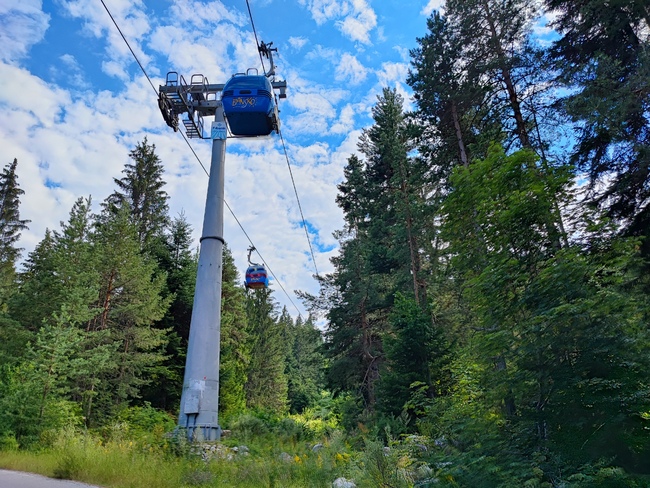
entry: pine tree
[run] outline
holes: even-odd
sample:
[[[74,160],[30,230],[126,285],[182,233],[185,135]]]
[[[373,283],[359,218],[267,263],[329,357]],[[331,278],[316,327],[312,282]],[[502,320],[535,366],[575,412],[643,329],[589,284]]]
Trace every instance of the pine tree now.
[[[285,412],[287,408],[287,380],[285,372],[286,347],[283,342],[284,334],[283,325],[278,319],[276,308],[269,289],[262,289],[249,292],[247,296],[246,310],[250,348],[250,359],[247,369],[247,380],[245,385],[246,405],[249,408],[270,411],[277,413]]]
[[[430,164],[430,177],[434,184],[445,187],[451,170],[456,165],[468,166],[473,158],[484,156],[487,148],[481,141],[486,139],[491,142],[500,138],[500,126],[491,127],[486,108],[488,88],[463,56],[463,40],[457,28],[435,10],[427,22],[428,32],[426,36],[417,39],[419,47],[410,52],[413,67],[406,82],[413,88],[418,111],[412,116],[422,132],[419,136],[419,151]]]
[[[168,231],[161,236],[156,236],[149,247],[151,255],[158,263],[159,270],[166,275],[166,285],[163,294],[170,303],[164,317],[154,325],[157,329],[168,330],[167,359],[151,374],[152,383],[144,389],[142,401],[149,402],[152,406],[165,409],[176,408],[180,400],[192,312],[197,269],[198,255],[192,251],[192,229],[184,214],[182,213],[174,218]]]
[[[6,307],[6,303],[15,281],[15,268],[16,262],[20,255],[21,249],[15,246],[21,235],[21,231],[27,229],[28,220],[21,219],[19,211],[20,197],[24,192],[18,185],[16,170],[18,162],[15,158],[13,163],[6,165],[0,175],[0,307]]]
[[[446,4],[446,14],[459,35],[465,61],[474,73],[469,76],[474,79],[483,77],[491,88],[490,95],[492,102],[490,110],[492,118],[499,120],[510,142],[514,137],[520,148],[535,148],[534,140],[531,134],[531,127],[534,122],[532,115],[525,110],[525,95],[536,92],[532,89],[536,81],[533,76],[538,70],[539,66],[534,61],[534,51],[528,39],[532,21],[538,13],[536,2],[532,0],[449,0]]]
[[[166,183],[162,178],[164,171],[161,161],[155,153],[155,144],[149,145],[146,138],[142,142],[137,144],[135,149],[128,153],[133,162],[125,165],[123,172],[125,176],[120,179],[114,178],[114,182],[119,189],[109,196],[104,204],[105,208],[115,210],[128,204],[132,223],[136,226],[138,239],[144,249],[150,244],[153,237],[161,234],[169,222],[167,201],[169,197],[163,188]]]
[[[323,339],[319,330],[315,327],[311,315],[305,322],[299,316],[294,323],[284,309],[282,314],[285,318],[288,350],[286,373],[288,380],[288,396],[291,413],[302,413],[304,409],[314,405],[319,398],[324,387],[324,372],[325,362],[322,352],[322,345]]]
[[[232,255],[228,247],[224,245],[223,260],[221,326],[220,384],[219,407],[222,416],[242,412],[246,407],[246,389],[248,369],[251,361],[251,351],[252,345],[248,321],[245,292],[239,284],[240,280]]]
[[[572,92],[557,103],[571,119],[574,124],[577,141],[571,157],[571,162],[590,175],[592,200],[608,210],[610,216],[619,219],[632,235],[646,236],[650,219],[647,203],[650,174],[650,118],[647,108],[650,100],[650,39],[647,34],[650,24],[650,15],[646,1],[640,0],[618,0],[607,2],[600,0],[546,0],[547,7],[557,15],[554,25],[563,36],[553,44],[550,52],[555,61],[560,81]]]
[[[88,332],[108,333],[104,339],[119,347],[113,357],[114,369],[99,377],[89,377],[88,381],[99,381],[100,392],[93,385],[89,388],[96,393],[96,398],[83,406],[88,421],[92,421],[94,408],[99,407],[95,414],[104,415],[133,398],[139,397],[141,388],[150,381],[149,372],[163,363],[167,330],[157,329],[151,326],[163,317],[170,301],[164,298],[165,275],[157,272],[157,263],[141,252],[136,227],[130,220],[130,209],[127,205],[112,213],[106,210],[97,223],[94,239],[95,251],[98,257],[99,291],[96,301],[98,312],[88,325]]]

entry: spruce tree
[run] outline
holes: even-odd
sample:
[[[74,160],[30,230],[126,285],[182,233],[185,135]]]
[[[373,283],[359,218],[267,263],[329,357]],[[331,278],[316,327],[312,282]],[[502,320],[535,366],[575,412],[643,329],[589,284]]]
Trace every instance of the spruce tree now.
[[[299,316],[294,323],[284,309],[282,314],[285,318],[287,325],[285,329],[288,352],[286,367],[286,373],[288,380],[288,396],[291,413],[302,413],[304,409],[314,405],[319,398],[324,387],[324,372],[325,362],[322,352],[322,345],[323,339],[319,330],[315,327],[311,315],[305,322]]]
[[[405,409],[412,392],[412,385],[417,383],[420,388],[424,387],[429,398],[446,393],[450,377],[446,369],[448,358],[448,345],[441,328],[432,322],[430,310],[423,310],[415,300],[398,293],[389,318],[391,327],[389,332],[384,336],[383,340],[386,357],[379,388],[380,392],[379,410],[386,414],[397,416]]]
[[[97,255],[93,245],[93,217],[91,213],[91,199],[79,198],[72,207],[67,222],[61,222],[61,229],[56,231],[47,230],[44,238],[28,256],[23,271],[20,275],[20,291],[11,302],[10,310],[13,317],[22,323],[24,327],[36,331],[46,322],[50,320],[64,308],[76,324],[85,326],[94,316],[96,312],[93,305],[98,293]]]
[[[0,175],[0,307],[5,307],[15,281],[16,272],[15,268],[16,262],[22,249],[15,247],[21,235],[21,231],[27,229],[28,220],[21,219],[19,210],[20,198],[25,192],[18,185],[16,170],[18,162],[15,158],[12,163],[6,165]]]
[[[163,292],[165,299],[169,301],[169,306],[163,318],[154,325],[159,329],[168,330],[167,356],[163,364],[152,373],[152,383],[145,388],[142,400],[156,407],[167,409],[176,408],[180,400],[192,312],[197,269],[198,254],[192,250],[192,229],[184,214],[183,212],[174,218],[168,230],[161,236],[156,236],[149,247],[151,254],[158,264],[159,269],[166,277],[166,285]]]
[[[557,103],[574,124],[577,140],[570,160],[590,177],[591,200],[606,209],[611,217],[619,219],[631,235],[646,236],[650,218],[648,207],[650,172],[650,119],[647,108],[650,103],[650,39],[647,34],[650,24],[650,16],[646,2],[642,0],[618,0],[607,2],[600,0],[546,0],[546,5],[556,16],[553,26],[562,34],[550,50],[561,83],[571,91]],[[649,247],[646,239],[644,246],[647,255]]]
[[[247,292],[246,311],[248,327],[248,339],[250,346],[250,360],[247,367],[247,380],[245,385],[246,405],[249,408],[281,413],[287,410],[287,380],[285,372],[286,346],[283,341],[284,335],[283,324],[278,319],[275,303],[272,298],[271,289],[261,289]]]
[[[167,201],[169,197],[164,189],[165,182],[163,178],[164,169],[162,163],[155,152],[155,144],[148,144],[146,136],[143,141],[137,144],[135,149],[130,152],[129,156],[133,162],[126,164],[123,172],[125,176],[119,179],[113,178],[118,189],[105,200],[104,207],[114,212],[118,208],[123,208],[127,203],[130,211],[131,222],[136,226],[138,239],[143,249],[150,245],[152,238],[161,234],[169,222]]]
[[[220,388],[219,401],[219,408],[222,415],[241,413],[246,407],[246,389],[248,369],[251,361],[251,349],[253,345],[250,335],[251,331],[248,324],[247,305],[246,295],[240,284],[240,280],[232,254],[227,246],[224,246],[223,259],[221,322]]]

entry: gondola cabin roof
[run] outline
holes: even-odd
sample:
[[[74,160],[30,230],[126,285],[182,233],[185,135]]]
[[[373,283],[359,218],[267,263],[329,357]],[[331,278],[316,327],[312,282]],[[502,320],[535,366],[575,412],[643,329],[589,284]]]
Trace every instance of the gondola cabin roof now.
[[[227,81],[222,91],[222,101],[225,115],[232,134],[238,136],[267,136],[274,130],[278,133],[280,125],[272,84],[266,76],[243,74],[237,74]]]
[[[248,289],[257,289],[268,288],[268,276],[265,267],[261,265],[257,264],[253,264],[246,269],[245,280],[245,287]]]

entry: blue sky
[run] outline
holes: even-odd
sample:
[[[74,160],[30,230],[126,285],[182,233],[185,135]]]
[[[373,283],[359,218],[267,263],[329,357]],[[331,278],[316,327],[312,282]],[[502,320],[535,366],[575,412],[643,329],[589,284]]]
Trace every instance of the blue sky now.
[[[155,95],[99,0],[23,0],[19,2],[0,1],[0,78],[3,84],[0,93],[0,143],[3,166],[17,157],[19,182],[24,191],[21,208],[22,217],[32,221],[20,243],[26,254],[42,239],[46,228],[57,229],[78,197],[92,195],[95,207],[114,190],[113,177],[119,177],[131,149],[146,136],[164,163],[172,216],[183,211],[192,225],[198,246],[208,179],[183,139],[166,126],[157,108]],[[258,39],[274,43],[278,78],[288,80],[288,96],[280,105],[283,133],[319,272],[331,271],[329,259],[338,249],[331,233],[342,227],[342,214],[334,202],[347,158],[355,152],[359,132],[371,122],[370,111],[383,86],[396,86],[408,100],[407,74],[409,63],[408,50],[416,47],[416,37],[425,35],[426,17],[439,3],[408,0],[250,0]],[[163,82],[167,71],[175,70],[187,78],[201,72],[213,83],[224,83],[233,73],[260,66],[245,0],[204,1],[176,0],[104,0],[156,87]],[[262,141],[228,140],[226,164],[226,201],[289,295],[290,300],[275,282],[275,298],[294,315],[305,310],[292,290],[317,291],[313,265],[287,165],[278,136]],[[227,210],[224,233],[242,275],[245,268],[248,240]],[[207,167],[210,161],[211,141],[192,139],[192,146]]]
[[[112,23],[100,0],[0,0],[0,142],[3,166],[17,157],[19,182],[24,191],[21,216],[32,221],[21,242],[26,254],[42,239],[46,228],[57,229],[78,197],[92,195],[95,207],[114,190],[113,177],[120,177],[130,150],[147,136],[164,164],[172,217],[183,211],[193,227],[197,245],[204,211],[207,177],[183,139],[166,126],[157,107],[156,95]],[[280,102],[282,129],[319,272],[331,271],[330,257],[339,249],[332,233],[343,226],[342,215],[334,200],[347,158],[355,152],[360,131],[371,123],[370,111],[383,86],[395,87],[405,97],[405,109],[412,108],[406,79],[409,67],[409,51],[426,32],[426,18],[434,8],[440,8],[443,0],[249,0],[259,39],[278,47],[276,61],[278,78],[288,80],[287,99]],[[200,72],[212,83],[224,83],[232,74],[260,64],[245,0],[202,1],[182,0],[104,0],[155,86],[163,83],[167,71],[176,71],[188,78]],[[294,315],[305,310],[292,290],[317,291],[312,260],[282,147],[278,136],[265,140],[229,140],[227,146],[225,199],[289,296],[275,282],[275,298]],[[232,215],[226,210],[224,235],[243,275],[249,242]],[[190,143],[204,164],[210,166],[211,141],[193,139]]]

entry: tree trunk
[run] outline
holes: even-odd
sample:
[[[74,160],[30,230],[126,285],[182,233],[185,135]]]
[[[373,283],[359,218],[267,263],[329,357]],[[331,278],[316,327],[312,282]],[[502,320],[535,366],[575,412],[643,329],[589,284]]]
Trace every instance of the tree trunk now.
[[[452,99],[452,115],[459,148],[461,162],[463,163],[463,166],[467,168],[469,165],[466,149],[461,128],[456,102]]]
[[[112,270],[108,280],[106,294],[103,305],[103,308],[101,316],[100,327],[102,330],[106,328],[111,299],[112,298],[113,284],[115,276],[115,272],[116,271]]]
[[[491,37],[493,41],[497,56],[501,73],[505,84],[516,124],[518,137],[523,148],[532,148],[522,113],[520,104],[517,93],[510,71],[505,62],[505,54],[498,35],[493,17],[487,0],[483,0],[482,3],[490,30]]]

